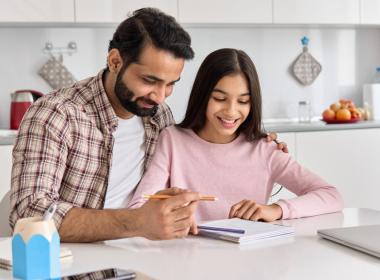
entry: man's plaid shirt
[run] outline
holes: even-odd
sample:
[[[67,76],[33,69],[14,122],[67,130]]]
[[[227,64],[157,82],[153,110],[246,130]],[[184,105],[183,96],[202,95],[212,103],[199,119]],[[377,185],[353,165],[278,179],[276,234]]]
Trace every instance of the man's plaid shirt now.
[[[41,98],[31,106],[24,118],[17,137],[13,152],[10,223],[13,228],[17,220],[22,217],[41,216],[53,201],[57,204],[57,211],[53,218],[58,229],[67,212],[73,207],[77,207],[99,209],[103,208],[111,165],[114,140],[112,133],[116,130],[118,123],[117,117],[109,101],[103,86],[103,70],[96,76],[79,82],[68,88],[61,89]],[[146,169],[154,152],[159,133],[164,128],[175,123],[168,105],[162,104],[154,116],[143,118],[145,130],[145,157],[144,168]]]

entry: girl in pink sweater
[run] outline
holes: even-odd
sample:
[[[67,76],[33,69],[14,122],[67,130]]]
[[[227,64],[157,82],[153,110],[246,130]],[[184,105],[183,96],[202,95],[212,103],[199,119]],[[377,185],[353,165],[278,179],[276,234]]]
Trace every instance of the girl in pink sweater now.
[[[218,197],[218,202],[199,202],[196,214],[196,220],[222,219],[235,217],[251,220],[273,221],[279,219],[289,219],[322,214],[341,210],[343,205],[341,197],[337,190],[315,174],[298,164],[290,155],[277,150],[274,143],[268,143],[263,140],[266,134],[262,131],[262,105],[260,85],[254,64],[245,52],[240,50],[230,49],[220,49],[207,56],[197,74],[191,93],[185,117],[179,125],[165,129],[161,133],[154,157],[146,173],[140,183],[129,205],[131,207],[138,207],[144,203],[143,194],[152,194],[163,188],[178,187]],[[297,195],[295,199],[281,200],[267,206],[274,183],[281,184]]]

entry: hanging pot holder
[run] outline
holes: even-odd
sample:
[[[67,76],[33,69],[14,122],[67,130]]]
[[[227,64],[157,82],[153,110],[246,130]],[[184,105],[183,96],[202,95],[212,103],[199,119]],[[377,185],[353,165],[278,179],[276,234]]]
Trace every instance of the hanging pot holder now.
[[[58,89],[72,85],[76,80],[73,76],[71,72],[63,65],[63,59],[61,54],[58,59],[52,55],[50,58],[40,69],[38,73],[53,89]]]
[[[292,69],[293,74],[297,81],[298,81],[303,85],[309,85],[313,83],[320,73],[322,69],[321,65],[308,51],[308,46],[309,40],[307,37],[303,37],[301,41],[303,46],[303,51],[296,59],[293,64]]]

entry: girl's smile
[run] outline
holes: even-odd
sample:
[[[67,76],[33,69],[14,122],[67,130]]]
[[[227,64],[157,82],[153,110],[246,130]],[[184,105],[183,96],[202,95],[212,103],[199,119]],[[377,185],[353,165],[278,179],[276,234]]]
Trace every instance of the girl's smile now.
[[[222,126],[227,129],[231,129],[235,127],[239,119],[228,119],[220,117],[216,117],[220,120]]]

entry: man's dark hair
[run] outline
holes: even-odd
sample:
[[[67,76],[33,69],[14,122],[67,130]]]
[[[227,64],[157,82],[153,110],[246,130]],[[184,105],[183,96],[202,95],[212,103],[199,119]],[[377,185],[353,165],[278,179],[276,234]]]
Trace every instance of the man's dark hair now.
[[[143,8],[133,12],[133,14],[119,25],[109,44],[108,51],[112,49],[118,49],[123,59],[124,67],[134,62],[138,61],[140,53],[147,44],[152,44],[154,47],[171,52],[176,57],[188,60],[194,58],[194,52],[191,47],[191,39],[189,35],[177,22],[173,17],[166,14],[155,8]]]
[[[193,129],[196,132],[205,127],[207,106],[212,92],[217,83],[225,76],[237,74],[243,74],[248,83],[250,96],[250,111],[245,121],[238,128],[237,133],[244,133],[248,140],[259,139],[265,135],[262,130],[261,119],[262,121],[262,101],[259,80],[254,64],[247,54],[243,51],[229,48],[223,48],[215,51],[208,55],[202,63],[196,76],[191,92],[184,120],[179,125],[180,127]]]

